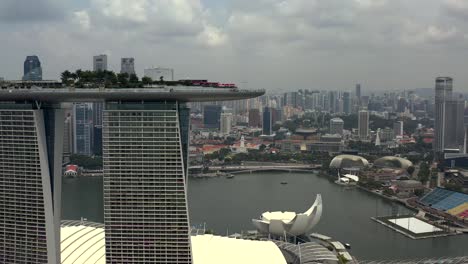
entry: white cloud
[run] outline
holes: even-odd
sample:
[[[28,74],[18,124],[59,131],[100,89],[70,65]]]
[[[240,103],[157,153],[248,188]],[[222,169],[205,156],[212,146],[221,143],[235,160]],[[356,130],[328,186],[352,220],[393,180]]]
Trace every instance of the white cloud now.
[[[6,75],[14,75],[12,68],[21,70],[21,65],[9,67],[30,53],[39,55],[48,73],[54,73],[66,68],[90,68],[92,55],[106,51],[110,55],[111,68],[118,69],[119,56],[135,56],[137,68],[155,65],[173,67],[189,76],[202,76],[212,78],[221,75],[233,78],[230,74],[236,74],[253,85],[266,82],[264,86],[290,85],[280,77],[291,73],[292,82],[305,86],[311,85],[310,78],[315,77],[314,83],[328,87],[326,81],[320,81],[322,77],[338,87],[347,80],[384,78],[386,73],[379,74],[378,69],[403,69],[407,67],[400,59],[404,60],[419,52],[425,61],[411,66],[423,72],[431,70],[429,60],[436,60],[435,54],[448,58],[459,47],[465,46],[468,41],[468,0],[236,0],[224,6],[220,4],[208,6],[212,1],[194,0],[90,0],[88,5],[76,10],[70,8],[60,13],[66,16],[58,24],[46,19],[44,23],[37,23],[38,16],[32,22],[26,18],[13,18],[18,25],[11,27],[4,23],[0,23],[4,33],[12,33],[8,44],[0,53]],[[22,10],[20,14],[32,14],[34,10],[22,5],[14,6],[15,0],[3,0],[10,5],[8,10]],[[0,20],[9,18],[1,15],[6,5],[0,0]],[[464,56],[451,57],[452,61],[468,56],[462,49],[458,49]],[[54,3],[61,0],[36,0],[41,3]],[[224,72],[226,66],[233,67]],[[33,39],[36,45],[29,45]],[[208,71],[212,76],[204,76]],[[11,55],[8,50],[15,50]],[[253,74],[260,69],[261,73]]]
[[[225,44],[228,40],[228,36],[221,30],[220,29],[210,25],[204,25],[204,31],[200,33],[198,37],[198,41],[204,45],[211,47],[221,46]]]
[[[80,10],[82,11],[77,11],[73,13],[73,17],[72,18],[73,22],[77,24],[82,30],[87,31],[89,30],[91,26],[91,22],[90,17],[87,11],[85,10]]]

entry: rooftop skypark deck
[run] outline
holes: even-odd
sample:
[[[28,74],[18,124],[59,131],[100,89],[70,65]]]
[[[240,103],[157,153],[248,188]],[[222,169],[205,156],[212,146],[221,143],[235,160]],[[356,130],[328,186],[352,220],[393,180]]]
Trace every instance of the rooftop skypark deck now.
[[[142,101],[140,100],[150,101],[171,100],[184,102],[221,101],[247,99],[257,97],[265,94],[265,90],[261,89],[255,90],[246,90],[222,88],[193,87],[191,86],[162,86],[154,87],[148,88],[76,88],[72,87],[64,88],[45,88],[37,87],[25,88],[3,87],[0,90],[0,101],[36,101],[56,103],[63,102],[85,102],[108,101]]]

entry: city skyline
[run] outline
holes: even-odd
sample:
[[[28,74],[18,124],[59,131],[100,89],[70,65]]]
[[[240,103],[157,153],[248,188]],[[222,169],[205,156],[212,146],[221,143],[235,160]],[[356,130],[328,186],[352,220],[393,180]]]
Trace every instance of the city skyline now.
[[[177,78],[192,78],[201,77],[227,80],[253,87],[266,87],[270,93],[287,87],[287,89],[304,88],[344,89],[361,82],[364,93],[366,89],[375,90],[432,87],[431,77],[439,75],[451,76],[457,80],[456,89],[461,90],[468,86],[468,77],[464,72],[464,47],[466,43],[466,2],[453,0],[375,1],[354,0],[312,1],[299,0],[290,2],[270,1],[261,3],[202,0],[173,2],[150,0],[132,4],[119,1],[102,0],[85,3],[74,1],[64,3],[54,0],[44,0],[26,5],[9,0],[0,4],[0,16],[2,32],[9,35],[9,41],[5,42],[0,54],[3,59],[0,65],[0,76],[10,79],[20,79],[21,62],[27,54],[37,54],[43,63],[44,79],[55,79],[63,69],[91,69],[90,57],[95,54],[107,54],[109,58],[109,68],[118,71],[121,57],[133,57],[137,59],[136,71],[141,76],[144,68],[158,66],[176,69]],[[29,42],[28,38],[36,39],[34,45]],[[196,61],[204,61],[201,67]],[[60,43],[51,41],[60,38]]]

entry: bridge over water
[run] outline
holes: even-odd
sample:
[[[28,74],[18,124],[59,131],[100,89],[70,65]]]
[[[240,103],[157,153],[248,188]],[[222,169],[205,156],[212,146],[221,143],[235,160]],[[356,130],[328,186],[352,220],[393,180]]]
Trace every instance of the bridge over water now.
[[[266,165],[246,165],[224,166],[211,166],[208,168],[212,171],[219,171],[233,173],[233,174],[240,173],[252,172],[265,171],[284,171],[288,172],[299,171],[311,171],[316,170],[321,168],[321,165],[313,164],[270,164]]]

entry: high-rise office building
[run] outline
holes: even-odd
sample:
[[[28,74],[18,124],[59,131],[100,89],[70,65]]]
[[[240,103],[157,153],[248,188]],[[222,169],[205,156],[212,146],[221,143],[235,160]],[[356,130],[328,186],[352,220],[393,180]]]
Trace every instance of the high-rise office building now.
[[[367,140],[369,136],[369,112],[366,110],[360,110],[358,114],[358,136],[360,140]]]
[[[205,104],[203,113],[204,121],[204,126],[205,128],[218,129],[220,128],[220,120],[222,108],[222,106],[218,105],[206,105]]]
[[[106,251],[107,263],[191,263],[191,251],[186,189],[189,110],[182,104],[175,102],[154,102],[145,104],[131,103],[107,103],[104,113],[103,147],[104,167],[104,218],[106,229]]]
[[[463,100],[459,98],[452,98],[451,100],[447,100],[446,103],[445,115],[446,121],[446,129],[444,133],[444,148],[453,150],[458,149],[459,152],[464,152],[465,147],[464,144],[465,133],[464,120],[464,114],[465,104]]]
[[[344,121],[340,118],[334,118],[330,120],[330,134],[336,134],[343,135],[344,123]]]
[[[121,58],[121,69],[120,73],[126,73],[130,75],[131,74],[135,74],[134,58]]]
[[[262,121],[263,133],[265,135],[271,135],[272,133],[272,109],[269,107],[265,107],[263,113],[263,123]]]
[[[356,84],[355,91],[355,97],[359,100],[360,100],[362,95],[361,94],[361,84]]]
[[[74,153],[79,154],[88,155],[92,155],[92,145],[93,141],[92,136],[93,131],[92,112],[92,108],[90,103],[76,103],[73,107],[73,124],[74,146],[73,144]]]
[[[434,152],[442,152],[446,149],[457,149],[462,153],[464,150],[464,130],[463,126],[464,104],[463,100],[453,97],[453,79],[449,77],[438,77],[436,80],[435,95],[435,129]]]
[[[93,56],[93,71],[104,71],[108,69],[107,60],[107,56],[108,55],[103,54],[99,55]]]
[[[398,121],[394,123],[393,128],[393,132],[395,137],[399,136],[403,136],[404,131],[403,128],[404,128],[403,125],[403,121]]]
[[[40,109],[33,103],[18,103],[16,104],[0,104],[0,230],[0,263],[60,263],[60,246],[61,190],[64,113],[61,109],[48,108],[44,106]]]
[[[445,133],[446,121],[445,117],[446,115],[446,100],[452,97],[453,86],[452,88],[453,79],[449,77],[439,77],[436,79],[435,92],[435,128],[434,151],[437,152],[443,152],[445,147],[444,141],[445,137]]]
[[[261,125],[260,113],[259,109],[254,108],[249,110],[249,126],[252,127],[260,127]]]
[[[224,112],[221,114],[220,127],[220,133],[224,135],[228,135],[231,132],[233,120],[233,116],[232,113]]]
[[[343,111],[345,114],[349,114],[351,111],[351,102],[350,93],[348,92],[344,92],[343,95]]]
[[[24,74],[22,79],[25,81],[41,81],[42,79],[42,70],[41,63],[37,55],[33,55],[31,56],[27,56],[24,62]]]

